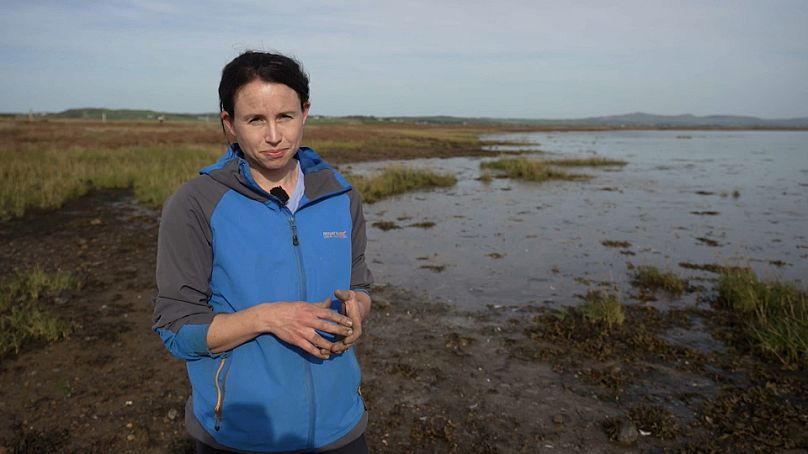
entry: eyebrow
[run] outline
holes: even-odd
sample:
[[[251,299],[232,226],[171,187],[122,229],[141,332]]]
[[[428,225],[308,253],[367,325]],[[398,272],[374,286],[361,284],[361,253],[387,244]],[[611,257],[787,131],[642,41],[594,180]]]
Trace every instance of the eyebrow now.
[[[245,119],[256,118],[264,118],[266,114],[255,112],[245,112],[241,117]],[[276,116],[289,115],[296,115],[298,112],[295,110],[288,110],[284,111],[278,112]]]

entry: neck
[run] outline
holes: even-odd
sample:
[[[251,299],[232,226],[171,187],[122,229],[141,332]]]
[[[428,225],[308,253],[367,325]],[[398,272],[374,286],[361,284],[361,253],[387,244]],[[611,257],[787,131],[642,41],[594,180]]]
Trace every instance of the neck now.
[[[258,169],[254,167],[250,169],[253,177],[258,185],[267,192],[270,192],[272,188],[280,186],[289,194],[293,193],[297,182],[298,172],[297,168],[298,162],[296,159],[290,159],[286,168],[269,171],[265,169]]]

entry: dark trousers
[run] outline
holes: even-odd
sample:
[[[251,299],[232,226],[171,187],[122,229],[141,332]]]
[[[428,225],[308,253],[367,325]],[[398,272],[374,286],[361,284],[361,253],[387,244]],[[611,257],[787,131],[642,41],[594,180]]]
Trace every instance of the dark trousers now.
[[[367,454],[369,453],[364,433],[360,437],[347,445],[337,449],[326,451],[322,451],[323,454]],[[197,454],[228,454],[235,453],[232,451],[216,449],[199,441],[196,441],[196,450]]]

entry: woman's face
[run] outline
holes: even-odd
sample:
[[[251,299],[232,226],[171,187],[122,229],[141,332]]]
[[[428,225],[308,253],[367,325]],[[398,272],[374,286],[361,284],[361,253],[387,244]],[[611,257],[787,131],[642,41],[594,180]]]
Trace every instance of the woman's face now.
[[[228,133],[235,138],[254,172],[258,172],[271,181],[275,182],[280,180],[296,167],[292,158],[300,146],[305,122],[308,116],[309,104],[305,104],[301,107],[300,99],[294,90],[283,84],[266,82],[256,79],[242,86],[236,93],[234,101],[234,113],[232,117],[225,111],[220,114]]]

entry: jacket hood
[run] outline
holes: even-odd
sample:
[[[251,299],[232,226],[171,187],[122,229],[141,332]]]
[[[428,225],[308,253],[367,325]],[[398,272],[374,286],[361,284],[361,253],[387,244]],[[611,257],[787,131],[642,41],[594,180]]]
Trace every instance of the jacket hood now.
[[[230,146],[217,162],[201,169],[199,174],[208,176],[231,189],[245,196],[263,202],[270,200],[279,201],[258,185],[251,174],[249,164],[238,144],[236,143]],[[353,188],[343,176],[322,159],[313,149],[301,146],[293,157],[299,161],[305,180],[305,193],[301,205],[309,201],[332,194],[345,192]]]

